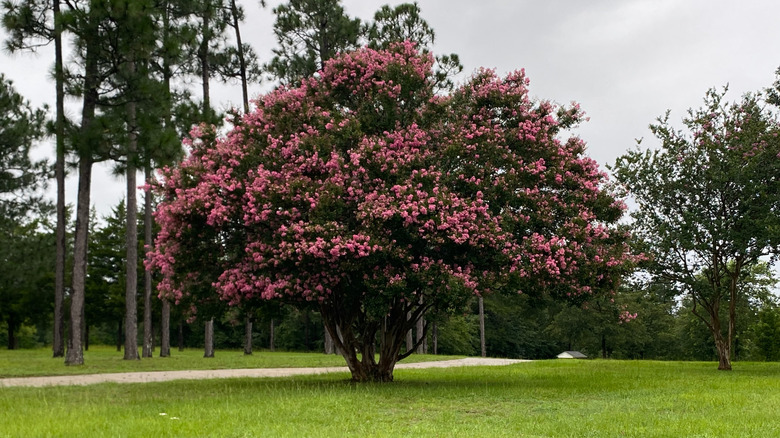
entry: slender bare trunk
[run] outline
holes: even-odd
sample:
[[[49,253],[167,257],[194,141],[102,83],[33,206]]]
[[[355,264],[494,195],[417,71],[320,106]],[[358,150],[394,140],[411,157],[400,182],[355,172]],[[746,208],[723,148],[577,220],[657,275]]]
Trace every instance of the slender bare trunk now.
[[[163,55],[163,78],[165,98],[165,110],[163,120],[165,129],[171,128],[171,111],[172,104],[171,99],[171,82],[172,74],[170,64],[170,54],[166,51]],[[170,357],[170,302],[166,299],[162,299],[161,312],[161,334],[160,357]],[[163,44],[168,44],[169,40],[170,16],[170,4],[165,0],[163,10]],[[150,251],[154,241],[150,238],[148,245],[150,245]],[[149,181],[149,177],[147,177],[147,182]]]
[[[244,355],[252,355],[253,351],[252,352],[253,343],[252,345],[253,323],[253,319],[251,315],[248,315],[245,320],[245,328],[244,351]]]
[[[198,57],[201,69],[202,91],[203,96],[202,107],[202,117],[204,121],[209,120],[210,110],[210,91],[209,82],[211,73],[209,59],[209,43],[211,39],[210,21],[211,17],[211,3],[208,1],[204,3],[204,8],[202,18],[202,28],[201,43],[198,49]]]
[[[64,121],[64,86],[62,40],[61,34],[62,30],[60,8],[60,0],[53,0],[54,18],[55,70],[56,104],[56,119],[55,126],[56,148],[55,175],[57,189],[56,212],[56,220],[55,289],[53,336],[53,357],[64,357],[64,307],[65,285],[66,243],[65,190],[65,156]]]
[[[143,316],[144,326],[142,356],[148,358],[153,357],[153,342],[154,340],[152,326],[152,277],[150,269],[144,269],[144,312]],[[150,191],[146,191],[144,197],[144,237],[145,251],[150,251],[152,244],[152,195]],[[151,172],[151,166],[147,164],[144,170],[144,175],[146,183],[150,183],[152,177]]]
[[[161,334],[160,357],[170,357],[170,302],[166,299],[162,299],[161,318]]]
[[[244,113],[249,113],[249,108],[248,92],[247,81],[246,64],[242,42],[239,23],[238,10],[235,0],[231,0],[231,9],[237,45],[237,51],[239,62],[240,74],[242,90]]]
[[[85,289],[87,254],[89,219],[90,189],[91,181],[92,159],[87,155],[81,155],[79,163],[79,182],[77,200],[77,206],[76,225],[74,241],[74,262],[72,280],[72,287],[70,311],[70,335],[65,361],[66,365],[80,365],[84,364],[83,353],[82,324],[85,299]]]
[[[205,322],[205,329],[204,344],[205,342],[204,351],[204,358],[214,358],[214,342],[213,338],[214,332],[214,319],[212,318]]]
[[[83,352],[83,336],[82,332],[84,321],[85,291],[90,213],[91,176],[94,157],[99,145],[99,134],[93,126],[99,97],[99,88],[100,84],[98,59],[99,49],[99,29],[95,12],[91,7],[88,13],[83,39],[85,43],[84,62],[83,97],[79,142],[76,146],[79,161],[78,168],[78,183],[72,279],[70,314],[70,329],[71,338],[68,342],[68,349],[65,356],[65,365],[80,365],[84,363]]]
[[[481,357],[486,357],[485,329],[484,304],[483,296],[479,296],[478,300],[479,310],[479,319],[480,335],[480,339]]]
[[[127,104],[128,118],[127,122],[129,131],[128,142],[126,177],[127,183],[126,246],[126,287],[125,340],[124,360],[139,360],[137,333],[137,268],[138,264],[137,241],[137,200],[136,193],[137,189],[135,160],[137,148],[136,123],[136,106],[132,100]],[[133,66],[129,67],[134,70]]]

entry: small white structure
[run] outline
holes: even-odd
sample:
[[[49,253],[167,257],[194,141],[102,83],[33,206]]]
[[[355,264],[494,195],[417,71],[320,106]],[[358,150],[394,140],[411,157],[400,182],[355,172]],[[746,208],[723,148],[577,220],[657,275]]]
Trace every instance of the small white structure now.
[[[578,351],[565,351],[556,356],[558,357],[556,358],[563,359],[586,359],[587,357],[586,355]]]

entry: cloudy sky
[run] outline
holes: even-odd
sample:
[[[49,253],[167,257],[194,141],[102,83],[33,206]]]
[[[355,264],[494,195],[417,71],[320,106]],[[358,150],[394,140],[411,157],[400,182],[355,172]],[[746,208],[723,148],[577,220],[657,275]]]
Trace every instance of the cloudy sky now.
[[[579,102],[591,120],[576,131],[589,145],[588,153],[602,165],[613,163],[616,157],[635,145],[635,139],[644,138],[643,147],[654,145],[647,125],[669,108],[673,120],[679,120],[689,108],[699,106],[707,89],[729,84],[729,100],[738,99],[743,93],[762,90],[773,83],[780,60],[780,3],[773,0],[525,0],[418,0],[424,16],[436,31],[435,53],[458,53],[468,75],[480,66],[494,68],[501,74],[524,67],[531,82],[530,90],[535,97],[562,103]],[[0,53],[0,73],[13,80],[17,89],[36,105],[53,104],[54,85],[49,79],[52,53],[42,49],[38,55]],[[248,18],[242,30],[245,41],[253,45],[263,61],[267,60],[275,43],[272,32],[273,16],[270,8],[282,2],[270,0],[268,9],[260,9],[257,1],[240,0],[247,11]],[[124,180],[111,175],[109,166],[96,167],[93,182],[93,201],[99,214],[106,215],[123,196]],[[344,4],[349,14],[368,20],[385,1],[345,0]],[[234,84],[217,88],[211,98],[225,108],[240,104],[240,88]],[[67,187],[68,201],[75,204],[76,182],[72,176]],[[249,91],[255,96],[268,89],[272,84],[254,84]],[[54,147],[49,143],[39,146],[38,154],[46,154]]]

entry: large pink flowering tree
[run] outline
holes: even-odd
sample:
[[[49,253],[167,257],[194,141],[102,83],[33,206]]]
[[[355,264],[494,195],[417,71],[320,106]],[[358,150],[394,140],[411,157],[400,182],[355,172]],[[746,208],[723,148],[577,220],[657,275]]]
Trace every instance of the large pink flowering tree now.
[[[164,198],[155,215],[162,228],[149,264],[164,275],[159,287],[161,295],[186,303],[188,296],[211,297],[237,304],[250,300],[272,300],[317,306],[328,330],[357,381],[392,381],[395,363],[411,352],[402,352],[405,335],[426,312],[458,311],[472,295],[496,291],[516,293],[533,290],[574,298],[612,289],[634,260],[626,244],[627,234],[614,226],[625,206],[603,187],[605,176],[593,160],[583,155],[585,145],[579,138],[559,139],[560,132],[582,120],[578,107],[564,108],[530,99],[523,71],[500,78],[491,70],[480,70],[467,83],[446,96],[434,94],[433,58],[406,42],[384,51],[365,49],[333,58],[317,76],[307,80],[298,88],[281,88],[257,100],[257,110],[240,118],[228,134],[219,138],[203,127],[195,133],[189,157],[178,167],[166,169],[157,188]]]

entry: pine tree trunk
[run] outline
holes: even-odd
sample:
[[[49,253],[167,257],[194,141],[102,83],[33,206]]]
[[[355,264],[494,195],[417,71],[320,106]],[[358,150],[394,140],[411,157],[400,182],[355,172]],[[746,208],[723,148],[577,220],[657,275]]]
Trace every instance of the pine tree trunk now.
[[[68,342],[68,349],[65,356],[66,365],[83,365],[83,350],[82,327],[84,320],[85,292],[90,208],[91,175],[98,134],[93,126],[99,97],[98,90],[99,85],[98,71],[99,39],[96,13],[90,7],[84,29],[85,52],[84,59],[83,99],[80,132],[80,142],[76,146],[79,161],[76,218],[71,296],[70,319],[70,328],[71,338]]]
[[[253,351],[252,350],[253,345],[252,343],[253,321],[251,316],[247,316],[245,320],[245,328],[244,351],[244,355],[252,355]]]
[[[56,143],[55,177],[57,190],[56,211],[56,221],[55,286],[53,340],[53,357],[64,357],[64,307],[65,285],[66,243],[65,190],[65,154],[64,121],[64,86],[62,40],[61,34],[62,30],[60,8],[60,0],[53,0],[54,22],[56,107],[55,135]]]
[[[91,157],[85,155],[79,158],[79,179],[75,235],[74,240],[74,252],[70,314],[70,335],[65,360],[66,365],[80,365],[84,364],[83,355],[83,349],[82,328],[84,307],[88,235],[89,221],[90,193],[92,162]]]
[[[144,312],[143,316],[144,326],[142,356],[150,359],[153,355],[152,304],[152,276],[150,270],[144,268]],[[152,195],[150,191],[146,191],[144,197],[144,242],[147,253],[151,249],[152,243]],[[147,164],[144,170],[145,180],[147,184],[152,180],[151,167]]]
[[[485,329],[484,304],[483,297],[479,296],[478,300],[479,310],[479,317],[480,339],[481,357],[486,357]]]
[[[136,193],[137,189],[135,161],[137,148],[136,125],[136,104],[131,100],[127,105],[128,127],[129,131],[126,178],[127,182],[126,247],[126,287],[125,340],[124,360],[139,360],[137,333],[137,270],[138,262],[137,245],[137,201]],[[130,68],[134,74],[134,66]]]
[[[160,357],[170,357],[170,302],[166,299],[162,299],[161,320],[161,336]]]
[[[239,24],[238,9],[235,0],[231,0],[231,10],[233,21],[233,25],[235,32],[237,48],[237,52],[239,63],[243,102],[244,114],[249,113],[249,106],[246,67],[246,64]]]
[[[201,42],[198,49],[198,58],[201,68],[202,92],[202,117],[204,122],[210,122],[210,86],[209,82],[211,73],[209,59],[209,45],[212,36],[210,28],[211,12],[211,1],[204,1],[204,8],[202,18],[202,29]]]
[[[214,342],[213,338],[214,332],[214,319],[212,318],[205,322],[205,333],[204,340],[205,344],[204,351],[204,358],[214,358]]]

